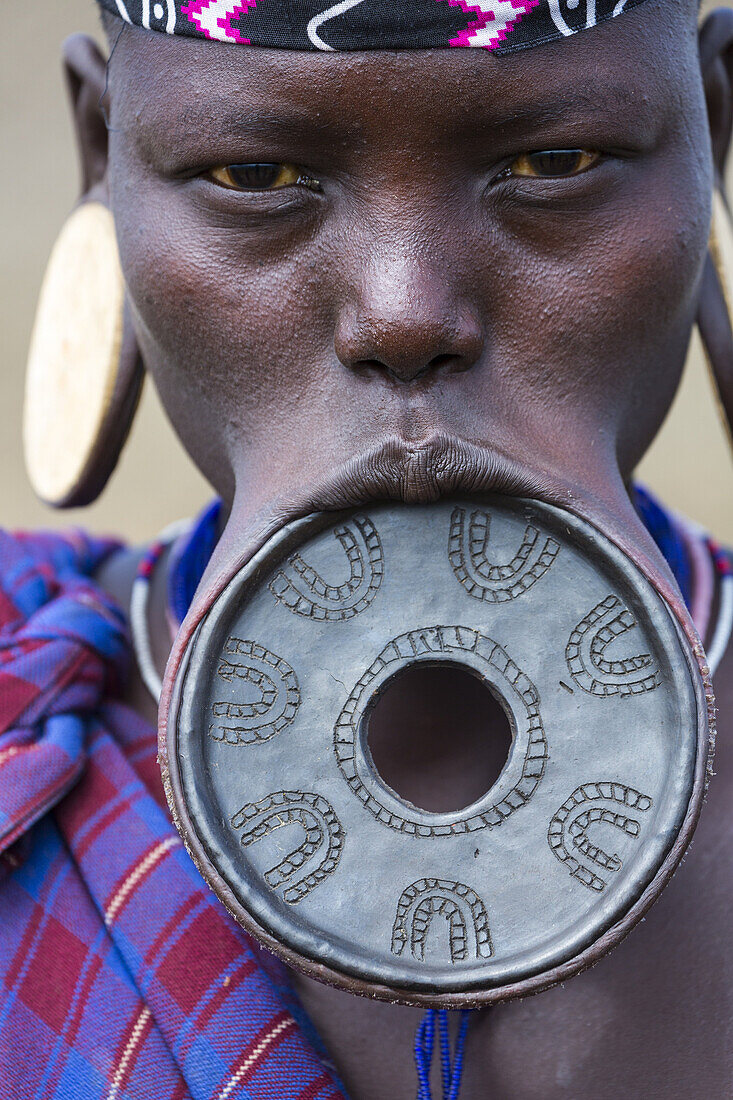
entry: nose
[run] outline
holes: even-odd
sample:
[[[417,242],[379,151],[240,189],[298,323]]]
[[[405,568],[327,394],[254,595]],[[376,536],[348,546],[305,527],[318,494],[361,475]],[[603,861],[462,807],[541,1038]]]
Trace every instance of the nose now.
[[[441,272],[414,255],[395,253],[371,262],[362,271],[359,289],[343,306],[338,319],[335,336],[335,351],[341,363],[349,369],[359,372],[372,368],[381,371],[399,383],[409,383],[434,371],[455,372],[469,370],[481,356],[484,340],[482,329],[468,303],[461,299],[453,282],[448,264]]]

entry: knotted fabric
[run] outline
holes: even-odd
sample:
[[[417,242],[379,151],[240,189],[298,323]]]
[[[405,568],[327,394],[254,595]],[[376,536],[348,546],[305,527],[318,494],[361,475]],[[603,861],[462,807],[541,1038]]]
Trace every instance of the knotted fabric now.
[[[85,726],[106,695],[115,691],[124,675],[129,649],[124,619],[119,610],[87,576],[116,548],[114,543],[92,539],[80,532],[62,537],[41,534],[14,538],[0,531],[0,853],[61,798],[77,780],[85,761]]]
[[[167,812],[156,765],[156,731],[118,698],[129,654],[124,616],[89,577],[116,545],[82,535],[0,536],[0,1044],[0,1100],[34,1097],[38,1100],[214,1100],[334,1100],[345,1097],[315,1033],[288,985],[284,968],[259,950],[210,893],[186,853]]]

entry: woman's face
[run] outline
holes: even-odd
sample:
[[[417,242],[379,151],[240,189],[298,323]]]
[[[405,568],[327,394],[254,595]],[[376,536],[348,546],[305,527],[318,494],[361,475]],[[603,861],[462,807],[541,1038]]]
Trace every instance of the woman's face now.
[[[125,27],[111,61],[109,185],[142,355],[185,446],[225,499],[241,498],[253,510],[287,491],[295,496],[337,478],[346,496],[384,495],[423,500],[454,486],[537,491],[545,478],[590,485],[629,474],[668,409],[683,363],[708,235],[712,167],[692,4],[652,1],[599,28],[502,59],[481,50],[308,54],[189,41]],[[546,150],[572,151],[550,157],[527,156]],[[228,165],[283,165],[231,170]]]

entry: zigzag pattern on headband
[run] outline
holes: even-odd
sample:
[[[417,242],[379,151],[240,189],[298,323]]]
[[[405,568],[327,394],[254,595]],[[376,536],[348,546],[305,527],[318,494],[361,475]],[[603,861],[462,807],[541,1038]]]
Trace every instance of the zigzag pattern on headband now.
[[[97,0],[103,8],[131,24],[161,32],[223,42],[302,50],[341,51],[345,50],[480,47],[504,54],[570,36],[617,16],[643,2],[643,0],[400,0],[340,0],[336,4],[323,0]]]

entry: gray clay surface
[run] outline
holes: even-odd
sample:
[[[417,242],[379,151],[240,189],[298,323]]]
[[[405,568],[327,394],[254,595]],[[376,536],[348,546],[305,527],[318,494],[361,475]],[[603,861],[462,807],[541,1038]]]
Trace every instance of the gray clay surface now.
[[[685,647],[664,603],[635,567],[588,525],[554,509],[525,501],[472,499],[423,506],[383,505],[300,521],[287,529],[232,581],[204,621],[189,652],[178,717],[180,766],[184,792],[199,838],[221,877],[257,922],[298,953],[356,977],[406,988],[445,991],[494,986],[526,978],[573,957],[622,916],[646,888],[668,852],[684,816],[692,788],[698,706]],[[482,679],[505,707],[514,734],[509,758],[495,786],[479,801],[454,814],[429,814],[402,800],[378,778],[364,743],[369,706],[395,673],[419,661],[460,664]]]

